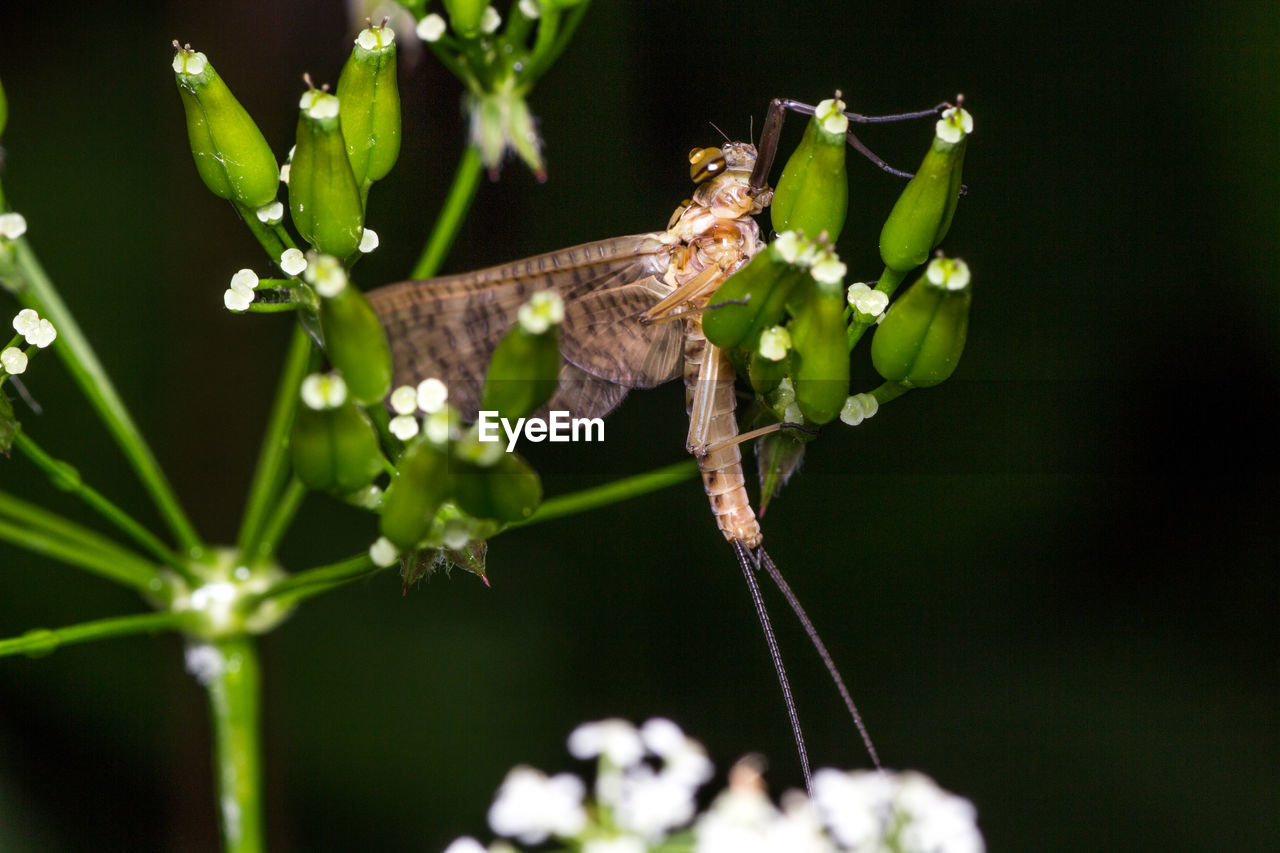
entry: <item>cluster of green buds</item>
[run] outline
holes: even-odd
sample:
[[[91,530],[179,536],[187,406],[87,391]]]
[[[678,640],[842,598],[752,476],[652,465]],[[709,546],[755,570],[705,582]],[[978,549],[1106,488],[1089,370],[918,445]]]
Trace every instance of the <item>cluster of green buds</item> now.
[[[506,18],[484,0],[445,0],[445,15],[426,13],[426,2],[404,2],[417,19],[416,33],[467,88],[467,104],[471,119],[471,140],[485,168],[494,176],[509,154],[516,154],[540,179],[546,178],[541,141],[526,100],[533,86],[565,48],[588,5],[584,0],[521,0],[512,4]]]
[[[921,166],[902,193],[883,227],[880,246],[885,268],[878,282],[845,284],[846,269],[831,245],[845,223],[848,199],[845,159],[848,119],[838,95],[817,105],[800,143],[784,167],[771,207],[777,238],[716,290],[702,324],[708,341],[728,351],[759,397],[754,426],[787,425],[821,426],[837,419],[854,426],[875,415],[881,405],[912,389],[938,384],[953,373],[964,347],[970,301],[969,272],[964,262],[936,256],[919,279],[891,304],[894,291],[909,273],[929,258],[948,231],[962,187],[961,172],[966,141],[973,128],[972,116],[960,106],[947,108],[935,124],[933,140]],[[762,492],[762,510],[799,465],[812,432],[782,428],[762,435],[756,446]],[[871,363],[886,381],[872,390],[850,394],[850,353],[864,332],[875,326]]]
[[[371,552],[375,559],[389,563],[401,554],[435,549],[438,559],[462,566],[483,576],[484,540],[508,524],[527,520],[542,500],[542,486],[536,471],[522,458],[505,447],[494,430],[496,421],[520,420],[544,406],[554,393],[560,370],[559,327],[565,309],[560,297],[550,290],[534,294],[519,310],[517,322],[496,347],[482,390],[479,422],[464,431],[459,413],[447,404],[447,386],[433,377],[414,387],[405,386],[392,391],[389,402],[396,415],[389,423],[389,431],[405,444],[380,507],[380,538]],[[421,559],[405,560],[407,583],[424,567]],[[420,424],[417,412],[426,414]]]

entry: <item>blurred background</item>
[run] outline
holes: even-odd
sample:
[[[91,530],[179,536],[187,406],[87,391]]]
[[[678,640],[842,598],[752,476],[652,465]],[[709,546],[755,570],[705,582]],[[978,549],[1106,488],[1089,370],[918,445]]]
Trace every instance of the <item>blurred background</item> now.
[[[659,229],[688,190],[685,152],[758,127],[772,96],[818,101],[840,87],[853,109],[872,114],[923,108],[963,92],[977,121],[964,175],[970,188],[944,247],[971,263],[975,297],[968,350],[953,380],[899,400],[859,428],[829,427],[765,520],[766,541],[840,663],[887,765],[921,770],[974,801],[991,850],[1275,850],[1280,828],[1276,406],[1280,343],[1276,253],[1279,19],[1265,3],[1164,5],[1156,17],[1116,4],[794,2],[598,3],[530,101],[544,131],[550,180],[541,186],[518,164],[484,187],[446,269],[454,272],[607,236]],[[564,736],[581,720],[667,715],[704,742],[721,770],[749,750],[767,754],[774,793],[802,782],[782,703],[743,582],[694,482],[608,509],[502,535],[490,544],[491,590],[463,572],[402,591],[390,572],[312,601],[263,642],[268,816],[272,850],[440,849],[461,833],[489,837],[484,814],[506,770],[518,763],[583,772],[564,752]],[[3,188],[207,538],[232,541],[287,335],[283,317],[228,315],[220,297],[235,269],[265,265],[256,243],[195,175],[169,64],[173,37],[205,51],[282,156],[291,144],[302,72],[335,82],[355,28],[341,2],[146,2],[129,5],[6,4],[0,14],[0,74],[10,101]],[[0,848],[7,850],[216,850],[204,695],[182,668],[180,640],[167,635],[68,648],[43,659],[0,659]],[[458,84],[428,55],[403,62],[404,146],[397,169],[372,192],[369,219],[383,246],[357,269],[366,287],[404,278],[432,224],[464,138]],[[634,394],[608,422],[605,448],[530,454],[555,495],[680,460],[686,426],[679,387]],[[136,597],[74,570],[0,547],[0,636],[141,610]],[[45,414],[19,413],[29,431],[142,518],[157,522],[135,479],[55,359],[37,359],[30,381]],[[816,765],[869,764],[829,680],[777,596],[773,610]],[[304,569],[365,548],[375,520],[313,495],[280,555],[289,569]],[[851,162],[853,204],[840,249],[856,278],[877,276],[876,236],[901,184],[865,163]],[[923,124],[869,129],[862,138],[891,163],[912,170],[929,143]],[[0,463],[0,487],[89,520],[17,457]],[[864,347],[856,353],[857,391],[874,384]]]

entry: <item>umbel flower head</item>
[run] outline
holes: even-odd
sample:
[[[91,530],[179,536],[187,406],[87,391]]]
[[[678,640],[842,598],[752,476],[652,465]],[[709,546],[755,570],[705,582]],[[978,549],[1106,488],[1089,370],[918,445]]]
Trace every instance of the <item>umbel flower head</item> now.
[[[925,775],[912,772],[820,770],[814,777],[814,799],[792,790],[776,806],[767,795],[758,757],[743,759],[729,772],[729,784],[700,815],[697,811],[696,791],[712,778],[714,769],[701,744],[687,737],[670,719],[651,719],[639,728],[624,720],[614,719],[580,725],[569,737],[569,750],[576,758],[598,760],[597,776],[591,797],[583,780],[566,773],[550,776],[535,768],[519,766],[507,775],[488,814],[493,832],[524,845],[541,845],[549,839],[584,853],[640,853],[660,849],[687,849],[699,853],[983,853],[985,847],[971,802],[942,790]],[[486,846],[470,837],[457,839],[444,853],[495,853],[520,849],[505,841]]]

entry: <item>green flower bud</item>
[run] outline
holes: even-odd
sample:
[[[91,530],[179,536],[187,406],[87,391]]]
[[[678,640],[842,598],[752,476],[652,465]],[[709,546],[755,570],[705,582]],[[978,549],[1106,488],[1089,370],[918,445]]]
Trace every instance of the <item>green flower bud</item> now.
[[[317,411],[305,405],[298,408],[290,437],[290,450],[294,471],[301,481],[313,490],[349,493],[368,486],[382,469],[382,456],[376,431],[366,415],[350,401],[336,407]]]
[[[517,323],[498,344],[490,363],[482,395],[481,410],[499,411],[501,417],[522,418],[532,413],[548,401],[556,390],[561,364],[559,345],[559,324],[563,318],[564,309],[562,299],[553,291],[543,291],[533,295],[520,310]]]
[[[358,250],[363,230],[363,208],[360,191],[349,161],[339,119],[340,105],[338,97],[311,88],[301,97],[295,149],[291,162],[288,194],[293,222],[301,235],[319,251],[345,260]]]
[[[797,430],[787,429],[766,434],[756,441],[755,448],[760,486],[760,516],[764,516],[770,502],[802,464],[806,445],[813,436]]]
[[[499,170],[509,150],[515,152],[534,173],[539,181],[546,180],[545,167],[541,154],[542,141],[536,129],[534,119],[523,96],[511,88],[512,80],[497,91],[484,93],[470,100],[471,127],[471,141],[479,150],[483,164],[494,175]]]
[[[190,146],[198,173],[208,188],[216,195],[250,209],[262,207],[275,199],[279,180],[279,172],[275,157],[258,127],[232,94],[203,53],[188,48],[178,48],[172,64],[184,107]]]
[[[805,279],[805,271],[797,264],[803,260],[799,255],[810,244],[797,238],[794,232],[786,232],[726,280],[711,297],[710,304],[726,303],[705,314],[703,318],[703,332],[712,344],[725,349],[741,347],[753,350],[762,331],[778,323],[793,292]]]
[[[824,100],[818,104],[799,145],[785,165],[771,204],[771,217],[775,231],[799,230],[813,239],[825,232],[829,241],[835,242],[842,228],[847,214],[848,186],[845,168],[846,136],[848,121],[844,115],[845,103],[837,98]]]
[[[516,454],[503,452],[492,466],[484,467],[465,462],[455,462],[456,479],[455,498],[458,506],[474,517],[510,523],[527,519],[542,501],[542,490],[540,479],[531,466]]]
[[[380,523],[380,532],[403,552],[412,551],[430,530],[440,507],[453,489],[452,467],[445,450],[435,445],[423,434],[410,443],[401,457],[396,471],[382,499]]]
[[[8,114],[8,105],[2,82],[0,82],[0,136],[1,138],[7,122]]]
[[[956,368],[965,344],[971,297],[969,269],[962,260],[938,258],[929,264],[925,274],[891,305],[884,319],[877,328],[872,342],[871,355],[876,370],[886,379],[914,387],[926,387],[938,384],[948,378]]]
[[[339,78],[337,92],[340,102],[340,122],[356,184],[362,188],[386,175],[395,163],[399,152],[401,127],[400,100],[397,84],[397,63],[393,28],[375,25],[361,31]]]
[[[828,423],[838,415],[848,395],[850,370],[846,328],[844,314],[846,299],[842,280],[845,267],[832,254],[812,266],[813,283],[790,328],[794,351],[792,359],[792,374],[797,402],[805,417],[818,424]]]
[[[883,227],[880,239],[881,258],[889,269],[904,273],[924,263],[934,248],[940,244],[949,229],[957,205],[961,184],[962,168],[967,140],[973,129],[972,117],[963,108],[951,108],[944,112],[936,124],[934,139],[918,170],[897,201]]]
[[[477,36],[481,29],[481,24],[488,6],[487,0],[444,0],[444,5],[454,29],[459,35],[469,38]]]
[[[331,362],[342,374],[351,395],[356,401],[367,404],[379,401],[390,392],[392,377],[392,360],[387,338],[374,310],[363,293],[348,284],[347,277],[340,264],[333,257],[321,255],[307,266],[306,274],[321,297],[318,314],[328,356]]]

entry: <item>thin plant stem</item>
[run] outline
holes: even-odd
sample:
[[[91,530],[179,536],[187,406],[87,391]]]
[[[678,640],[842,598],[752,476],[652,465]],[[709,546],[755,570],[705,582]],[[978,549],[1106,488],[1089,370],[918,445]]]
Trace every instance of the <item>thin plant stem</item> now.
[[[294,604],[302,600],[324,593],[382,570],[375,566],[367,553],[360,553],[337,563],[305,570],[292,575],[257,595],[246,597],[245,607],[251,609],[268,600],[273,600],[282,605]]]
[[[54,348],[85,395],[116,440],[181,547],[188,556],[197,558],[203,554],[204,546],[181,506],[173,489],[92,348],[25,239],[16,240],[17,267],[25,285],[18,295],[24,305],[37,309],[52,322],[59,332]],[[190,575],[186,565],[178,564],[172,567],[185,576]]]
[[[296,477],[292,477],[270,511],[261,533],[258,546],[258,555],[264,558],[269,557],[273,554],[289,527],[308,492],[307,487]]]
[[[19,432],[13,445],[49,476],[55,487],[74,494],[165,565],[175,565],[183,561],[181,557],[131,516],[96,490],[81,480],[79,472],[70,464],[49,455],[25,432]]]
[[[243,221],[261,245],[273,262],[278,265],[282,254],[286,246],[280,235],[275,228],[260,221],[253,209],[234,204],[235,209]]]
[[[699,472],[695,460],[687,460],[597,487],[545,500],[529,518],[509,526],[514,527],[539,523],[576,514],[616,503],[692,479]]]
[[[483,170],[479,150],[473,145],[467,145],[460,160],[450,189],[429,239],[411,274],[413,279],[430,278],[436,274],[448,253],[459,231],[477,191]]]
[[[914,389],[910,386],[898,381],[886,381],[876,388],[871,393],[876,400],[878,405],[884,405]]]
[[[163,595],[166,588],[157,576],[155,567],[136,556],[119,554],[96,545],[88,545],[83,541],[70,540],[63,535],[45,530],[38,530],[0,518],[0,539],[44,556],[53,558],[150,595]]]
[[[237,543],[240,552],[248,560],[264,555],[259,553],[262,532],[272,507],[277,500],[286,468],[286,453],[289,430],[292,424],[298,400],[298,388],[311,360],[312,350],[310,339],[300,324],[295,324],[278,385],[276,396],[266,429],[241,523]]]
[[[260,671],[255,638],[247,636],[214,641],[209,646],[218,653],[218,664],[209,675],[205,685],[209,699],[214,742],[215,776],[224,849],[228,853],[259,853],[265,849],[261,791],[260,695]]]
[[[112,638],[181,630],[194,620],[191,612],[158,612],[100,619],[56,629],[32,629],[20,636],[0,640],[0,657],[23,654],[35,657],[46,655],[66,645]]]

